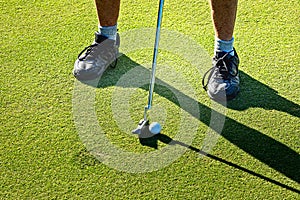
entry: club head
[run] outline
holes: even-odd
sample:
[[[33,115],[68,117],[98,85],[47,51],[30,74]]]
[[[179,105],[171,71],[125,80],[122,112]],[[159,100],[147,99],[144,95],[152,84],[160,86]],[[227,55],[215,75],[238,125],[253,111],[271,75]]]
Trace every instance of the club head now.
[[[142,119],[142,121],[141,119],[137,127],[137,128],[132,131],[133,134],[138,134],[139,136],[142,132],[142,128],[145,126],[149,125],[149,121],[147,120]]]

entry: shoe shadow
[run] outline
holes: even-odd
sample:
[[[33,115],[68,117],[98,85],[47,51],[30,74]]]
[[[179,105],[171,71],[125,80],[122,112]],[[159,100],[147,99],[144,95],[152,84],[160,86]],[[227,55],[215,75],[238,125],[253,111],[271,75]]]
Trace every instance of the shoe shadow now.
[[[235,100],[227,102],[227,107],[231,109],[242,111],[251,108],[262,108],[266,110],[275,110],[287,113],[291,115],[300,118],[300,105],[299,105],[280,96],[277,91],[262,83],[254,79],[247,74],[240,70],[241,87],[241,91],[239,95]]]
[[[247,153],[279,172],[300,184],[300,155],[295,151],[284,144],[246,125],[240,123],[233,119],[215,111],[221,116],[225,117],[225,126],[220,134],[226,139]],[[294,116],[299,117],[299,112],[300,106],[278,95],[273,89],[254,79],[241,71],[241,79],[243,80],[242,89],[243,90],[237,99],[229,103],[228,108],[239,110],[244,110],[251,107],[260,107],[264,109],[275,109],[279,111],[282,111]],[[110,69],[105,72],[96,86],[100,88],[115,86],[120,78],[130,70],[135,67],[140,65],[129,58],[125,55],[122,55],[119,59],[117,67],[114,69]],[[182,108],[191,115],[208,126],[210,126],[210,117],[213,110],[181,92],[177,90],[177,94],[179,92],[186,102],[190,102],[195,103],[199,106],[200,116],[187,108]],[[169,91],[155,86],[155,93],[164,97],[178,106],[180,106],[177,100],[170,97]],[[166,144],[171,139],[160,134],[159,138],[152,138],[153,141],[147,140],[140,141],[142,144],[157,148],[157,145],[155,146],[157,139],[163,140]],[[168,88],[172,88],[172,92],[177,89],[169,85]],[[145,69],[145,73],[149,73],[149,70]],[[143,87],[146,91],[148,87]],[[131,87],[130,84],[125,87]],[[162,82],[162,80],[157,80]]]

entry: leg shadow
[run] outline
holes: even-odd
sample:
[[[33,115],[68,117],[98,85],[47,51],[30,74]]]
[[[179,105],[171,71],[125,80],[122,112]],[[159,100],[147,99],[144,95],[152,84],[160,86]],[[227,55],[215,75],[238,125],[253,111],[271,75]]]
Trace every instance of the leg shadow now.
[[[240,170],[247,173],[274,184],[286,189],[297,193],[300,194],[300,190],[297,189],[284,184],[260,174],[248,169],[231,162],[218,157],[201,150],[195,147],[191,146],[179,141],[174,140],[168,136],[164,134],[161,133],[148,138],[140,138],[140,141],[142,145],[149,146],[149,147],[157,149],[158,144],[158,140],[166,144],[171,145],[179,145],[187,148],[195,152],[212,159],[222,163]]]

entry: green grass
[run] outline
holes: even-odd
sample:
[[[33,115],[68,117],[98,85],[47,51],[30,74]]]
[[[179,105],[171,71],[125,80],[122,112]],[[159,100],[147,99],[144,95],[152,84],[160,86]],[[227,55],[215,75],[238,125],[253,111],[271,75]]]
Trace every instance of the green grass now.
[[[193,111],[180,108],[178,101],[166,87],[157,86],[154,98],[154,105],[159,105],[158,110],[165,107],[164,136],[157,137],[147,145],[142,145],[138,139],[121,130],[112,110],[112,99],[115,91],[126,91],[134,88],[122,88],[115,86],[120,77],[138,64],[151,63],[152,52],[151,48],[131,52],[123,56],[115,70],[108,69],[95,93],[97,118],[107,137],[115,146],[126,151],[136,153],[154,153],[166,147],[169,140],[175,138],[179,128],[180,119],[177,114],[183,111],[199,126],[192,144],[183,155],[164,168],[146,173],[128,173],[117,170],[94,158],[87,150],[76,129],[72,104],[74,85],[74,79],[71,73],[74,61],[79,51],[93,40],[93,33],[97,28],[97,19],[93,1],[84,2],[75,0],[69,1],[14,0],[8,1],[1,0],[1,4],[0,79],[1,88],[0,107],[1,116],[0,137],[0,199],[210,199],[299,199],[300,155],[300,128],[299,69],[300,65],[299,50],[300,43],[299,0],[265,1],[250,1],[240,0],[235,32],[235,45],[241,59],[242,90],[238,98],[228,104],[225,123],[222,135],[208,156],[200,157],[198,153],[201,148],[209,124],[212,104],[201,87],[201,74],[196,73],[192,64],[174,53],[162,50],[159,55],[159,63],[174,67],[175,72],[182,71],[182,75],[195,91],[195,98],[188,95],[186,99],[198,104],[201,117],[193,115]],[[192,39],[211,55],[213,54],[213,31],[210,19],[210,12],[206,1],[176,1],[165,1],[163,26],[166,30],[177,31]],[[135,29],[155,27],[158,1],[123,0],[119,21],[119,30],[121,34]],[[147,92],[144,86],[135,90],[129,101],[131,118],[136,122],[142,117],[143,107],[147,100]],[[184,142],[185,137],[177,141],[179,146]],[[152,119],[158,118],[153,111]],[[158,149],[151,148],[156,144]]]

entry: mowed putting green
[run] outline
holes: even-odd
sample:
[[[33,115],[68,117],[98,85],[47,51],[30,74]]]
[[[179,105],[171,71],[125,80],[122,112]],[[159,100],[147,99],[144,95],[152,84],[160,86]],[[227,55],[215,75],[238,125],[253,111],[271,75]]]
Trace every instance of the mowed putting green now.
[[[265,1],[250,1],[240,0],[235,32],[235,45],[240,57],[241,92],[237,98],[224,106],[211,102],[201,85],[203,73],[208,69],[207,62],[213,54],[214,33],[210,19],[210,13],[207,0],[195,1],[186,0],[165,1],[162,42],[158,58],[158,81],[154,93],[153,109],[149,114],[149,118],[162,124],[162,133],[150,138],[139,138],[129,133],[143,116],[143,109],[147,102],[149,70],[151,66],[154,41],[153,31],[156,25],[158,1],[123,0],[118,24],[121,37],[121,55],[116,69],[109,69],[95,87],[77,82],[71,74],[74,62],[79,52],[93,41],[93,34],[97,27],[97,19],[93,1],[79,1],[3,0],[1,4],[0,66],[1,70],[0,127],[0,199],[298,199],[300,191],[300,84],[299,80],[300,60],[299,53],[300,39],[299,10],[299,0]],[[132,45],[128,42],[129,35],[134,36]],[[213,134],[221,128],[221,135]],[[168,36],[172,44],[168,45]]]

